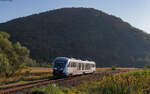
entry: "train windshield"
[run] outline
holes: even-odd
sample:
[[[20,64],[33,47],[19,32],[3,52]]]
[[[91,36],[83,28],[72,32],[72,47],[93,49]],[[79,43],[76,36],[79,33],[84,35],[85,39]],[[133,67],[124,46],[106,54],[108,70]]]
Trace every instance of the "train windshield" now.
[[[64,68],[67,62],[68,61],[62,60],[56,60],[54,63],[54,67],[57,68]]]

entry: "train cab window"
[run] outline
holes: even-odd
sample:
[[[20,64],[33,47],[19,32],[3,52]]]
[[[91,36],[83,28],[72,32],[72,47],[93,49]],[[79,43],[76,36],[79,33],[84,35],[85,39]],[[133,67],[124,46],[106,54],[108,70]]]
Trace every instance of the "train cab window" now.
[[[66,65],[67,61],[60,60],[56,60],[54,63],[54,67],[57,68],[64,68]]]
[[[95,64],[93,64],[93,69],[95,66]]]

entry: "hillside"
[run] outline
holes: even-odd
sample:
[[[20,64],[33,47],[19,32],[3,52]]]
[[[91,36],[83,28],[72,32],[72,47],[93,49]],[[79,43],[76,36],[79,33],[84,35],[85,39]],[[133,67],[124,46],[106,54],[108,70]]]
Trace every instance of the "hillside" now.
[[[14,42],[19,41],[25,46],[29,48],[31,52],[31,57],[39,61],[46,61],[51,62],[55,57],[60,56],[71,57],[83,59],[93,60],[97,62],[97,66],[110,66],[115,65],[123,67],[141,67],[145,65],[149,61],[150,43],[150,39],[149,35],[140,30],[133,27],[119,18],[105,13],[101,11],[91,8],[61,8],[63,9],[58,9],[28,16],[19,18],[0,24],[0,30],[8,32],[11,36],[11,40]]]

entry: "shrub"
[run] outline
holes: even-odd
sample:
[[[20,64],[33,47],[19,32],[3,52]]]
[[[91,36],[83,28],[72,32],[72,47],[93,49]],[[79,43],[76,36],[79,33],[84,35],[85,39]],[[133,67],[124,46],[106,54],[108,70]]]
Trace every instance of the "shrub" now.
[[[145,64],[144,69],[150,69],[150,65],[146,65]]]
[[[116,70],[116,66],[112,66],[112,70]]]

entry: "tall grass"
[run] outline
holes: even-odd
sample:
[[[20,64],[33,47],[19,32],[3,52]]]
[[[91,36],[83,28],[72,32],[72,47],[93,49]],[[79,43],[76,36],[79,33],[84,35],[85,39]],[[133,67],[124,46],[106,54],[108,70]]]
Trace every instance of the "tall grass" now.
[[[74,89],[75,90],[79,92],[74,94],[150,94],[150,70],[136,70],[138,71],[134,71],[127,73],[122,73],[115,75],[110,74],[106,76],[101,79],[96,81],[88,82],[82,84]]]
[[[52,77],[52,69],[50,68],[28,68],[30,69],[26,69],[22,70],[22,72],[15,75],[11,77],[0,77],[0,86],[6,85],[10,84],[8,85],[13,84],[22,84],[22,82],[26,82],[25,83],[36,80],[45,79]]]
[[[150,94],[150,70],[137,70],[128,73],[124,73],[114,74],[116,75],[109,74],[101,79],[97,79],[95,82],[94,80],[92,81],[84,82],[81,84],[71,89],[67,88],[61,88],[53,86],[43,87],[31,89],[30,92],[40,91],[41,92],[45,92],[42,94]],[[29,93],[27,94],[31,94],[33,93]]]
[[[60,88],[54,85],[47,85],[49,86],[44,86],[37,88],[33,88],[27,91],[23,91],[25,92],[22,94],[64,94]]]
[[[127,74],[120,74],[118,75],[111,75],[108,77],[104,77],[100,82],[100,87],[99,85],[100,93],[103,94],[145,94],[144,89],[144,88],[148,86],[147,81],[146,79],[143,86],[143,82],[142,79],[143,81],[145,77],[143,76],[138,76],[138,78],[135,76],[134,76]]]

